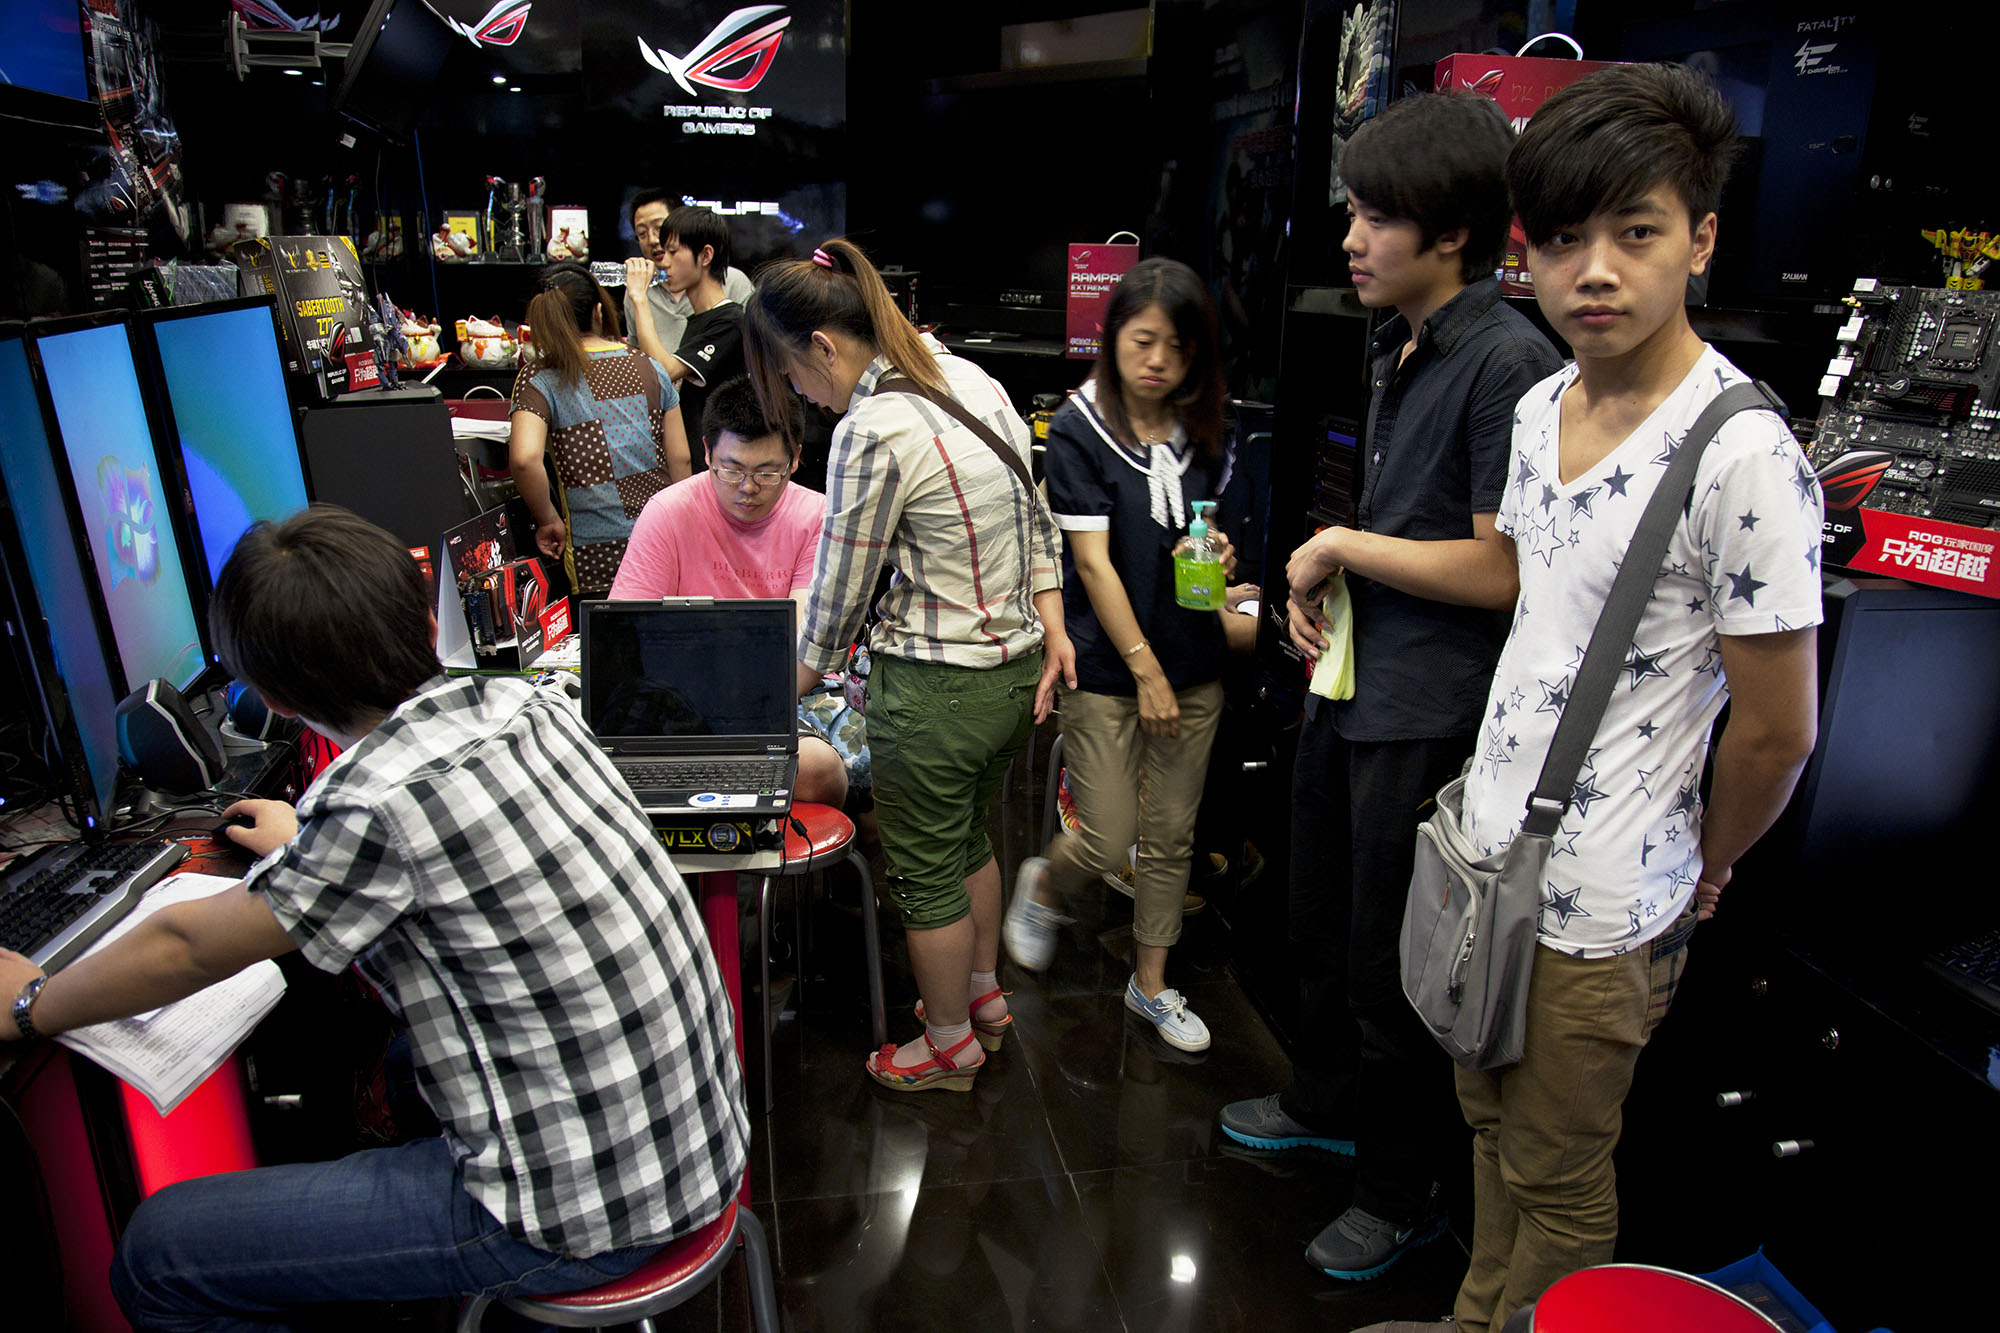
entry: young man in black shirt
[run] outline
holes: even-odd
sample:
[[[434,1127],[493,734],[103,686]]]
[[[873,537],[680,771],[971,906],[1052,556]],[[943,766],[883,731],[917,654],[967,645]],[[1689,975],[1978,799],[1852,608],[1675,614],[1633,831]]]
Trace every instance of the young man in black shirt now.
[[[1353,607],[1355,691],[1337,704],[1310,695],[1294,772],[1290,925],[1305,995],[1292,1082],[1282,1092],[1225,1106],[1220,1124],[1234,1140],[1257,1149],[1310,1146],[1358,1158],[1353,1205],[1313,1240],[1307,1261],[1338,1279],[1370,1279],[1445,1227],[1435,1182],[1458,1148],[1450,1064],[1400,992],[1398,941],[1422,808],[1473,752],[1481,711],[1517,591],[1510,562],[1504,578],[1481,556],[1500,539],[1493,521],[1505,488],[1515,402],[1561,360],[1525,317],[1504,305],[1492,273],[1501,255],[1510,214],[1503,169],[1513,135],[1493,102],[1428,94],[1398,102],[1355,134],[1339,161],[1351,220],[1344,247],[1362,304],[1395,312],[1372,341],[1370,400],[1356,526],[1328,528],[1298,548],[1288,565],[1290,634],[1310,659],[1325,648],[1319,602],[1327,577],[1345,569]]]
[[[659,265],[668,276],[665,285],[671,297],[686,302],[691,311],[676,348],[670,351],[659,343],[650,320],[637,323],[634,330],[641,350],[664,366],[679,392],[683,422],[699,424],[709,388],[744,372],[740,329],[743,307],[725,293],[725,279],[730,272],[730,238],[727,220],[703,207],[683,206],[670,209],[662,225]],[[697,429],[689,430],[691,461],[696,472],[706,467],[706,455]]]

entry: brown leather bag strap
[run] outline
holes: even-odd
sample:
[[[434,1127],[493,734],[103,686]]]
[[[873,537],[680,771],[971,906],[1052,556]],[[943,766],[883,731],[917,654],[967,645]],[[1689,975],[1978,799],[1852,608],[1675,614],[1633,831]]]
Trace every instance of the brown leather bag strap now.
[[[950,396],[938,393],[906,377],[894,376],[878,381],[874,393],[895,392],[921,397],[947,412],[984,442],[1008,465],[1030,495],[1034,493],[1035,487],[1028,470],[1018,454],[994,431],[978,419],[972,412]]]

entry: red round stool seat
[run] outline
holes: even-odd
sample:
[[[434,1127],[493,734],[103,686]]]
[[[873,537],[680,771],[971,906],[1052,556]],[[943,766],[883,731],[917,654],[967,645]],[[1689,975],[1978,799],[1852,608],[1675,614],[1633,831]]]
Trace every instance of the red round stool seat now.
[[[664,1245],[655,1255],[626,1276],[576,1293],[515,1299],[514,1304],[555,1306],[575,1310],[599,1310],[643,1300],[694,1279],[708,1265],[724,1254],[733,1238],[739,1202],[731,1200],[721,1216],[708,1225]]]
[[[1668,1270],[1639,1265],[1609,1265],[1572,1272],[1548,1288],[1533,1306],[1532,1333],[1683,1333],[1697,1328],[1705,1333],[1772,1333],[1780,1327],[1740,1298],[1704,1280]]]
[[[708,1286],[729,1262],[739,1242],[744,1249],[749,1288],[751,1322],[757,1333],[778,1333],[779,1323],[775,1285],[763,1229],[755,1215],[733,1198],[714,1222],[665,1245],[629,1275],[581,1291],[537,1296],[507,1296],[500,1302],[522,1316],[563,1327],[598,1328],[631,1325],[653,1333],[653,1317],[679,1305]],[[492,1298],[476,1295],[461,1308],[457,1333],[477,1333]]]
[[[797,803],[792,808],[791,819],[786,822],[785,858],[787,863],[784,873],[793,872],[793,862],[815,861],[842,851],[854,840],[855,831],[851,820],[838,808],[818,803]],[[793,822],[805,829],[803,835]]]

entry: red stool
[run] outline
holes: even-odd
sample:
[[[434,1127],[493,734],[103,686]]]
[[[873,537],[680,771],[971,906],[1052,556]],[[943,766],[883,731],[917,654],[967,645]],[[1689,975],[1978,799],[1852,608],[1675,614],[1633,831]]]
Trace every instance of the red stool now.
[[[501,1303],[524,1317],[567,1328],[599,1328],[635,1324],[646,1333],[654,1333],[653,1317],[684,1303],[719,1275],[740,1243],[747,1263],[752,1321],[759,1333],[777,1333],[779,1326],[776,1294],[769,1253],[762,1226],[749,1209],[732,1199],[718,1220],[661,1248],[652,1258],[626,1277],[568,1295],[502,1297]],[[491,1300],[483,1296],[470,1299],[460,1312],[458,1333],[477,1333]]]
[[[770,905],[776,880],[801,878],[840,862],[853,866],[861,880],[861,911],[867,967],[874,1043],[877,1048],[888,1043],[879,933],[872,875],[866,859],[853,844],[855,832],[852,822],[838,809],[821,803],[795,803],[786,828],[785,865],[762,879],[757,900],[761,994],[760,1030],[764,1085],[763,1114],[769,1115],[774,1106],[770,961]]]
[[[1559,1280],[1545,1291],[1532,1308],[1532,1333],[1684,1333],[1695,1328],[1707,1333],[1773,1333],[1781,1327],[1737,1296],[1705,1280],[1669,1270],[1640,1265],[1616,1264],[1581,1270]]]

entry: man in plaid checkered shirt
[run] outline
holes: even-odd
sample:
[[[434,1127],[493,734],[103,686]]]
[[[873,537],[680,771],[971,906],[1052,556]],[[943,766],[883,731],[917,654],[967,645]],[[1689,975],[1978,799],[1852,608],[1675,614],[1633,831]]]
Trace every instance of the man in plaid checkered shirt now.
[[[749,1128],[726,995],[693,901],[636,803],[566,699],[511,678],[444,679],[433,652],[435,625],[417,568],[393,538],[343,510],[317,506],[277,527],[261,523],[244,537],[218,579],[210,622],[221,658],[278,713],[297,716],[344,749],[294,808],[262,800],[231,807],[255,822],[229,835],[261,858],[235,889],[157,912],[124,938],[47,980],[19,955],[0,955],[0,1002],[20,994],[0,1038],[45,1034],[150,1009],[293,948],[328,972],[356,962],[401,1013],[409,1031],[419,1090],[443,1127],[443,1136],[321,1163],[273,1167],[173,1184],[136,1211],[113,1264],[112,1288],[135,1326],[166,1330],[273,1330],[301,1305],[571,1291],[626,1274],[667,1241],[718,1218],[742,1180]]]

